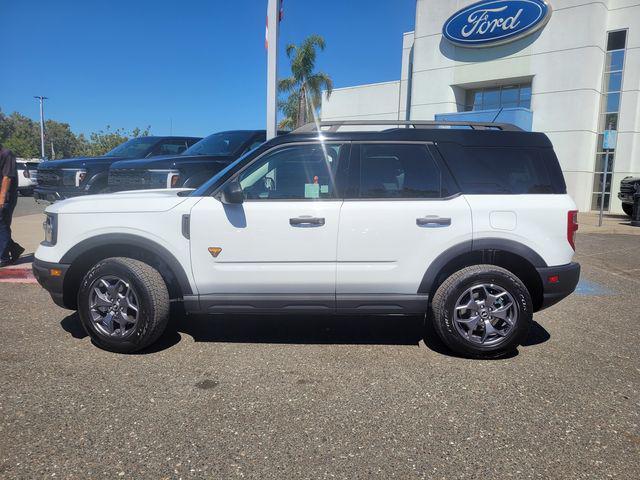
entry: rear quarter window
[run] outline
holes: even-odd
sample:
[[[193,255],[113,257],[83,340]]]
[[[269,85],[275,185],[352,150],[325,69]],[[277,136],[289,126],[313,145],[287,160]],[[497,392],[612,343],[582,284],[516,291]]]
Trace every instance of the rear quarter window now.
[[[566,194],[566,187],[561,170],[556,157],[552,149],[528,147],[482,147],[472,146],[466,147],[455,144],[441,144],[439,147],[451,171],[464,194]]]

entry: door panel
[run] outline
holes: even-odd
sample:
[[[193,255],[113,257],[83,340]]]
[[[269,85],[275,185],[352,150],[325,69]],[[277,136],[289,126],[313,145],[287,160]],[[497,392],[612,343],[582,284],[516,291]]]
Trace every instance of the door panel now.
[[[345,201],[341,211],[338,249],[337,294],[373,293],[388,294],[417,294],[421,280],[431,262],[445,250],[454,245],[472,239],[470,207],[461,195],[453,199],[437,201]],[[419,226],[417,221],[426,217],[439,220],[448,219],[449,225],[445,226],[434,223]]]
[[[335,276],[336,242],[341,201],[299,202],[295,201],[277,202],[248,202],[238,205],[225,205],[215,198],[205,197],[191,211],[192,268],[200,294],[228,293],[245,294],[249,293],[312,294],[335,293]],[[291,226],[291,220],[306,216],[317,219],[324,219],[324,224],[316,226]],[[208,250],[211,246],[223,249],[215,259]]]
[[[339,217],[342,201],[338,199],[334,179],[340,157],[345,155],[342,144],[288,144],[266,153],[229,180],[240,183],[245,200],[243,204],[225,204],[213,197],[203,198],[191,211],[192,268],[200,294],[250,294],[313,295],[330,296],[332,307],[335,301],[335,279]],[[259,302],[254,304],[255,309],[272,305],[268,298],[260,297]],[[208,250],[213,247],[220,250],[214,258]],[[305,302],[292,304],[298,308]],[[274,305],[280,305],[281,298]]]

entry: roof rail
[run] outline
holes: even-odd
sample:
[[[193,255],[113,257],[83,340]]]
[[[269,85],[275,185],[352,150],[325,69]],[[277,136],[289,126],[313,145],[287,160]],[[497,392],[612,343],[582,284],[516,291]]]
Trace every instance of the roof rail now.
[[[442,121],[434,121],[412,120],[405,121],[387,120],[341,120],[337,121],[322,121],[318,123],[310,122],[290,132],[296,134],[315,132],[319,130],[331,132],[336,132],[341,128],[347,126],[395,126],[399,128],[434,129],[452,127],[465,127],[475,130],[523,131],[522,129],[514,125],[510,124],[487,122]]]

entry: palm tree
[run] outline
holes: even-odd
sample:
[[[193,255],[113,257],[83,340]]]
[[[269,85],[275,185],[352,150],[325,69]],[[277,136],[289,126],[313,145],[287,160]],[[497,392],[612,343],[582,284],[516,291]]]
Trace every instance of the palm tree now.
[[[291,44],[287,46],[286,53],[291,63],[291,76],[280,80],[278,86],[279,92],[288,93],[287,99],[279,102],[279,107],[286,117],[280,122],[280,128],[296,128],[303,125],[312,119],[321,103],[322,89],[326,90],[328,98],[333,90],[333,83],[330,77],[322,72],[314,72],[316,57],[316,49],[325,50],[325,41],[320,35],[311,35],[298,46]]]

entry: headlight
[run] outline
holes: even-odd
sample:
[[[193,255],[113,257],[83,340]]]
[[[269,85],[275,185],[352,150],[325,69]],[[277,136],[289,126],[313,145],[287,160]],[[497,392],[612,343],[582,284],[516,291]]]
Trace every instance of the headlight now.
[[[44,236],[44,240],[43,244],[49,246],[54,246],[57,241],[57,214],[46,213],[46,218],[43,224]]]
[[[79,187],[86,177],[87,172],[83,169],[63,169],[63,184],[69,186],[74,186]]]
[[[151,178],[151,184],[160,188],[176,188],[180,180],[180,172],[176,170],[150,170]]]
[[[86,177],[86,170],[78,170],[75,175],[75,186],[78,187],[79,187]]]

